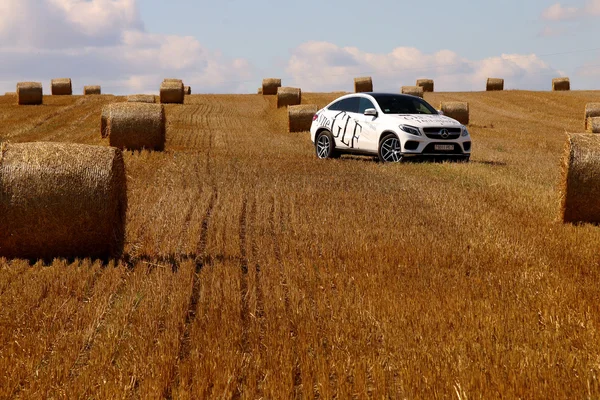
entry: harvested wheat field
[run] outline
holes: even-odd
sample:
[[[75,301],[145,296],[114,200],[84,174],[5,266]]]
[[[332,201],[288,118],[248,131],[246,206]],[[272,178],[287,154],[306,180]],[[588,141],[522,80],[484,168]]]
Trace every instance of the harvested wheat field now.
[[[285,399],[290,398],[441,398],[598,398],[600,394],[600,254],[600,227],[560,223],[561,161],[568,132],[582,131],[581,112],[588,102],[600,102],[600,92],[498,92],[423,94],[433,106],[449,101],[469,102],[473,153],[470,163],[422,163],[380,164],[369,158],[347,156],[329,162],[316,159],[308,133],[287,134],[287,110],[275,108],[276,98],[259,95],[190,95],[183,105],[167,104],[165,152],[124,151],[128,192],[125,256],[105,266],[94,260],[56,260],[50,265],[0,258],[0,398],[245,398]],[[19,107],[11,97],[0,97],[0,138],[14,143],[36,140],[109,145],[98,133],[102,107],[125,97],[101,96],[44,97],[43,106]],[[302,103],[323,106],[339,94],[303,93]]]

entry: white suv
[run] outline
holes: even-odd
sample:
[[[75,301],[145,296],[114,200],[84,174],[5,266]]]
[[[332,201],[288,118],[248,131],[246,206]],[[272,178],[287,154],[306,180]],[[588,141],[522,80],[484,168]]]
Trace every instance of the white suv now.
[[[467,128],[454,119],[442,115],[423,99],[408,95],[384,93],[357,93],[340,97],[315,114],[311,127],[311,139],[315,146],[317,157],[324,159],[337,157],[342,154],[376,155],[383,162],[400,162],[404,157],[417,156],[441,156],[468,161],[471,153],[471,139]]]

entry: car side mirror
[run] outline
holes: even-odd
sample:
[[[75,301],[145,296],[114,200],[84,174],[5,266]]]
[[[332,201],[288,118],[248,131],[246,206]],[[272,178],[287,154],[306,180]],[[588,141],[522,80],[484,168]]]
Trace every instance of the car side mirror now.
[[[365,116],[372,116],[377,117],[378,115],[377,110],[374,108],[369,108],[365,110],[364,113]]]
[[[444,115],[444,112],[441,110],[437,110],[437,113],[440,115]]]

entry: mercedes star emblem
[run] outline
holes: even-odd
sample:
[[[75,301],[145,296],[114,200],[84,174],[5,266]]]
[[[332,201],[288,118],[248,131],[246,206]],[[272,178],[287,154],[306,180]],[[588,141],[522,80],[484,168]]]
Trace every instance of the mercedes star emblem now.
[[[449,137],[449,135],[450,135],[448,130],[446,129],[441,129],[439,133],[441,137],[445,139]]]

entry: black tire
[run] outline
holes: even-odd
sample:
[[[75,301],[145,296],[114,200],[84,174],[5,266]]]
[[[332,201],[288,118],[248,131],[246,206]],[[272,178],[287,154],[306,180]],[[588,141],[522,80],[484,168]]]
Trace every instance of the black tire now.
[[[333,137],[330,132],[325,130],[319,133],[315,139],[315,152],[317,157],[321,159],[328,159],[335,158],[339,157],[335,150],[335,142]]]
[[[401,145],[398,138],[395,134],[391,134],[391,133],[384,136],[380,141],[378,151],[378,155],[379,161],[383,163],[392,162],[398,162],[402,161],[403,157],[401,150]]]

